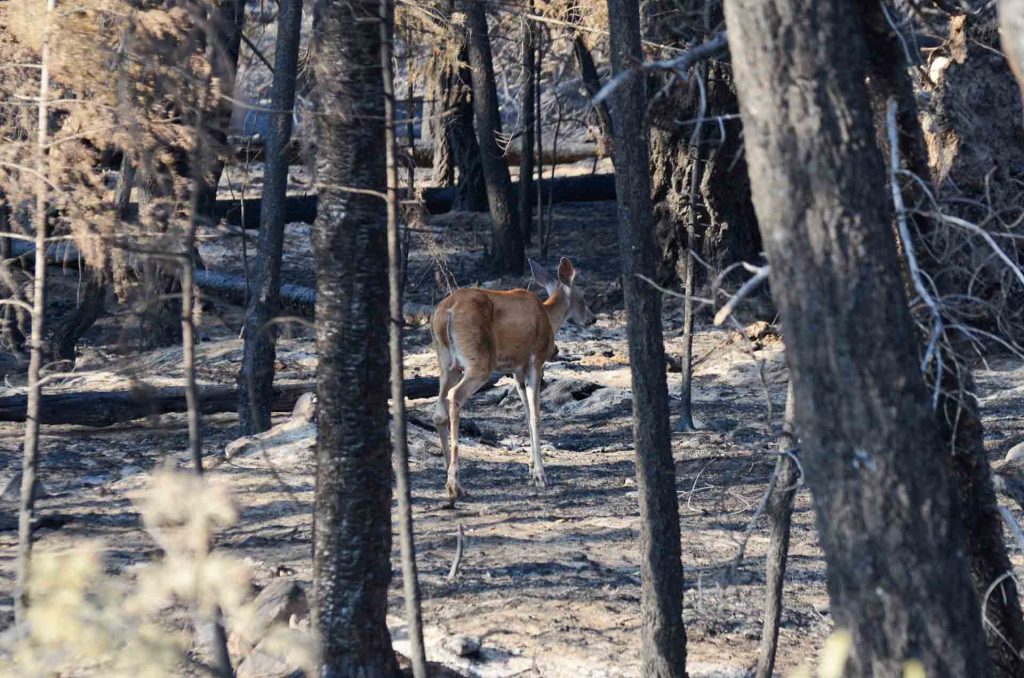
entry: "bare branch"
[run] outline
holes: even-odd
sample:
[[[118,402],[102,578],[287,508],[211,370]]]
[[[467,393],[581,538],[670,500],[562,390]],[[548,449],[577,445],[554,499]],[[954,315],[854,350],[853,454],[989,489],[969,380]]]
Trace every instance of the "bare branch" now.
[[[672,59],[657,61],[645,64],[623,71],[610,80],[594,97],[592,101],[596,105],[602,103],[616,90],[631,79],[645,72],[668,71],[686,81],[688,69],[698,61],[717,55],[727,49],[726,31],[721,31],[704,43]]]

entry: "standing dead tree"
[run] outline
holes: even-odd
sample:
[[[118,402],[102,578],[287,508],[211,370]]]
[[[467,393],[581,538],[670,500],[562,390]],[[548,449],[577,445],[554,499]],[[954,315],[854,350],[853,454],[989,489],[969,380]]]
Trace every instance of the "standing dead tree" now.
[[[397,496],[399,532],[404,595],[410,644],[410,660],[415,678],[428,678],[423,636],[418,576],[414,538],[404,385],[402,281],[403,275],[402,253],[399,235],[399,212],[398,171],[396,157],[396,93],[392,61],[394,33],[394,0],[380,0],[380,57],[383,80],[386,168],[386,196],[389,316],[388,320],[391,392],[391,412],[394,430],[392,459]],[[410,89],[412,73],[409,69]],[[409,133],[409,144],[414,141]]]
[[[392,469],[388,429],[388,357],[387,353],[388,295],[385,193],[385,157],[380,151],[385,132],[379,0],[344,2],[316,0],[312,42],[317,151],[315,182],[320,200],[313,236],[317,274],[317,377],[318,421],[316,486],[314,502],[312,627],[318,654],[318,676],[394,676],[399,672],[386,622],[388,588],[390,580]]]
[[[852,631],[853,649],[848,670],[854,675],[898,674],[907,659],[917,658],[929,673],[986,675],[989,667],[979,610],[961,546],[964,538],[945,457],[918,362],[889,223],[890,217],[865,83],[867,50],[861,29],[848,4],[839,0],[726,0],[728,35],[738,89],[754,202],[771,265],[772,291],[787,325],[787,358],[793,383],[804,470],[815,501],[818,528],[828,567],[828,588],[837,625]]]
[[[520,273],[525,263],[523,241],[512,192],[510,174],[497,136],[501,131],[500,113],[484,2],[477,0],[459,0],[457,5],[466,17],[468,63],[472,69],[473,110],[489,207],[493,224],[491,249],[492,267],[495,273]]]
[[[28,397],[25,430],[20,501],[15,604],[15,620],[23,623],[30,603],[28,584],[31,578],[32,540],[32,521],[34,510],[39,454],[41,379],[46,301],[46,261],[42,254],[46,249],[48,200],[50,193],[46,155],[49,125],[49,55],[55,0],[46,0],[40,61],[39,94],[34,176],[36,183],[36,195],[34,217],[36,254],[32,289],[30,351],[27,391]],[[9,304],[24,303],[9,298]]]
[[[783,607],[783,592],[790,537],[791,522],[796,492],[802,481],[795,457],[797,441],[792,379],[790,380],[787,392],[783,433],[780,440],[780,453],[773,476],[765,508],[770,527],[769,547],[766,559],[766,588],[762,630],[755,673],[756,678],[772,678],[778,646],[778,637]]]
[[[244,333],[243,361],[238,373],[239,401],[238,412],[241,434],[249,435],[269,429],[271,422],[271,406],[275,356],[275,333],[270,324],[280,307],[280,291],[289,160],[288,151],[292,131],[303,0],[281,0],[278,16],[277,44],[271,97],[272,117],[266,148],[265,175],[261,200],[259,248],[256,263],[256,277],[246,313]]]
[[[656,264],[648,154],[644,119],[646,96],[644,80],[635,77],[617,90],[613,100],[614,139],[621,261],[633,395],[633,431],[641,522],[641,658],[643,676],[666,678],[686,676],[686,635],[682,617],[683,578],[678,507],[671,445],[659,292],[644,282],[640,276],[653,277]],[[612,65],[614,73],[624,72],[642,59],[638,2],[634,0],[608,0]]]

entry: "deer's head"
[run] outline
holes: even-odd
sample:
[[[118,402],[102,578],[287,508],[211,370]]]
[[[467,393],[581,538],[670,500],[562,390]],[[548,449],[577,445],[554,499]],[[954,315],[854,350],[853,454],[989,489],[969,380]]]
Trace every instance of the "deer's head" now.
[[[559,264],[557,278],[553,276],[541,265],[531,259],[529,263],[533,276],[546,290],[550,298],[558,293],[568,300],[568,304],[565,319],[579,326],[590,326],[596,321],[596,317],[587,305],[584,292],[578,284],[577,273],[573,265],[569,259],[562,257]]]

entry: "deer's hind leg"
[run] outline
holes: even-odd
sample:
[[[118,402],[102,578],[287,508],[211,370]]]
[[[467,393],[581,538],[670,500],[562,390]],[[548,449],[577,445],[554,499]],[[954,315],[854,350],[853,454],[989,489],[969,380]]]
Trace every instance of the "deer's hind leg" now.
[[[540,421],[539,394],[542,378],[543,365],[538,365],[535,358],[531,358],[530,364],[527,372],[525,393],[529,420],[529,426],[531,438],[531,462],[530,467],[532,483],[540,487],[546,487],[547,483],[541,451],[539,431]]]
[[[449,394],[452,388],[462,378],[462,371],[456,367],[451,367],[439,350],[438,359],[440,369],[439,378],[439,394],[432,417],[439,437],[440,445],[446,470],[450,462],[449,423]]]
[[[448,463],[446,489],[449,506],[454,507],[455,501],[461,492],[458,480],[459,425],[461,410],[465,402],[490,378],[490,371],[471,366],[467,367],[461,380],[450,390],[449,415],[450,458]]]

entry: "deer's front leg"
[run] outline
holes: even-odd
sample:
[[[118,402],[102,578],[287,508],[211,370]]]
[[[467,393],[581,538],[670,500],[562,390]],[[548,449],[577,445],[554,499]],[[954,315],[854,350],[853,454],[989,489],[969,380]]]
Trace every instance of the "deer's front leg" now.
[[[542,366],[537,366],[533,359],[527,372],[526,387],[526,400],[528,412],[531,441],[531,482],[544,488],[547,484],[540,447],[539,428],[540,415],[539,404],[539,394],[542,378]]]

